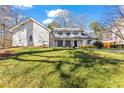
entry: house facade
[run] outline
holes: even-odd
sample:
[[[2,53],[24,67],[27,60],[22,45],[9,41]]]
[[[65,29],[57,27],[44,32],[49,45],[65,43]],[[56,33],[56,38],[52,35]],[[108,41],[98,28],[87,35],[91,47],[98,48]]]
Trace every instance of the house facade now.
[[[115,23],[115,25],[108,26],[108,28],[112,31],[106,31],[108,30],[104,31],[102,39],[102,41],[106,47],[108,44],[108,46],[113,44],[120,45],[124,44],[124,41],[122,37],[124,36],[124,31],[123,24],[124,26],[124,21],[122,18],[121,20],[117,20]]]
[[[84,33],[84,31],[79,28],[57,28],[53,29],[53,30],[51,34],[52,38],[50,38],[51,42],[50,43],[51,46],[60,47],[80,47],[82,45],[91,45],[95,42],[97,38],[89,35],[89,34]]]
[[[19,46],[49,46],[49,37],[50,29],[49,29],[40,23],[31,18],[29,19],[28,19],[21,23],[15,26],[9,30],[9,33],[11,33],[12,41],[11,40],[12,44],[12,47]]]
[[[95,42],[97,38],[95,36],[85,33],[84,32],[84,31],[79,28],[56,28],[51,31],[51,30],[35,20],[31,18],[20,23],[13,27],[8,31],[5,34],[4,38],[7,43],[7,44],[4,45],[11,47],[26,46],[35,46],[56,47],[80,47],[82,45],[91,45]]]

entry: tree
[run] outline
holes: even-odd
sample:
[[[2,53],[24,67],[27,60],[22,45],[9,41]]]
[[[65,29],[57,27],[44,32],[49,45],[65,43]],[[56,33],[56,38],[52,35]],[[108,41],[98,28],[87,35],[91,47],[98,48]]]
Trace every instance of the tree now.
[[[3,29],[7,30],[5,29],[9,29],[10,25],[11,13],[11,6],[5,5],[1,6],[0,7],[0,20],[1,24],[3,24],[5,28]]]
[[[58,25],[60,26],[58,27],[68,27],[72,28],[75,27],[73,28],[77,27],[83,29],[85,28],[85,22],[86,16],[84,14],[78,15],[73,15],[73,13],[69,11],[65,10],[61,11],[63,12],[58,13],[54,20],[57,24]]]
[[[95,21],[91,23],[90,26],[90,27],[94,32],[98,38],[98,40],[101,40],[102,38],[103,28],[101,24]]]
[[[15,8],[12,10],[12,19],[13,25],[16,25],[25,20],[29,18],[19,9]]]
[[[53,22],[48,24],[48,28],[52,30],[55,28],[58,28],[59,26],[54,20]]]
[[[86,28],[86,23],[87,15],[83,14],[79,14],[81,15],[77,15],[74,19],[76,19],[73,21],[77,23],[74,23],[78,26],[76,27],[79,27],[83,30],[87,29]]]
[[[5,25],[5,29],[6,31],[15,25],[25,20],[26,19],[28,18],[24,15],[24,13],[20,11],[22,10],[19,10],[16,8],[10,5],[1,5],[0,8],[0,22]]]
[[[6,40],[10,40],[5,37],[5,33],[7,33],[7,32],[10,28],[23,21],[27,18],[24,14],[23,16],[23,13],[19,13],[21,12],[12,6],[8,5],[1,5],[0,8],[0,25],[1,25],[0,29],[1,27],[0,32],[0,46],[4,47],[5,45]],[[8,45],[7,43],[6,45]]]
[[[58,24],[59,25],[62,27],[67,27],[67,23],[70,15],[69,12],[70,11],[64,10],[60,12],[56,15],[56,16],[55,20]]]
[[[106,15],[103,17],[102,24],[103,25],[105,30],[112,33],[113,34],[117,37],[121,39],[122,40],[124,40],[124,36],[123,32],[124,26],[124,6],[109,6],[109,8],[107,9],[109,9]]]

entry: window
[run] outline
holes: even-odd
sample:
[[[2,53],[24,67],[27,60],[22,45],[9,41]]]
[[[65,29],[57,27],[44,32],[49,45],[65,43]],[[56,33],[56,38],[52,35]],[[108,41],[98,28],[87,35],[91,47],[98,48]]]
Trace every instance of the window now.
[[[65,42],[65,46],[67,47],[71,47],[71,42],[72,41],[68,40],[66,41]]]
[[[70,32],[67,32],[66,35],[70,35]]]
[[[59,35],[62,35],[64,33],[62,32],[58,32]]]
[[[77,35],[79,33],[77,32],[73,32],[73,35]]]
[[[30,35],[29,38],[30,41],[33,41],[32,35]]]
[[[58,40],[58,47],[63,47],[63,40]]]
[[[82,33],[80,34],[83,36],[86,34]]]
[[[90,44],[91,42],[91,40],[87,40],[87,44]]]

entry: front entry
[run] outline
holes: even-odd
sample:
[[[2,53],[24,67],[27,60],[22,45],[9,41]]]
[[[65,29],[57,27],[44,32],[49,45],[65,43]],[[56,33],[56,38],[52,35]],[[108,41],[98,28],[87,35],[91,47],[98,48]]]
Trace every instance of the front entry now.
[[[58,47],[63,47],[63,40],[58,40]]]
[[[78,41],[74,40],[74,47],[77,47],[77,42]]]
[[[33,46],[33,36],[31,35],[29,35],[28,42],[28,46]]]
[[[65,41],[65,47],[71,47],[71,42],[72,41],[69,40]]]

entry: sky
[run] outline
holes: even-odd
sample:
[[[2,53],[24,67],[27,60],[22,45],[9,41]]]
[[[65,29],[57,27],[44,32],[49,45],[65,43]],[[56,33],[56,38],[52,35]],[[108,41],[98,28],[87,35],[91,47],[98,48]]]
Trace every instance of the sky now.
[[[33,18],[39,22],[44,23],[45,25],[51,22],[56,15],[56,13],[60,12],[65,10],[70,11],[75,15],[85,14],[87,16],[86,19],[87,29],[89,29],[88,26],[91,22],[96,21],[101,21],[107,10],[107,6],[97,5],[36,5],[38,6],[34,5],[33,6],[31,5],[24,5],[22,6],[16,6],[16,8],[17,8],[24,12],[24,14],[28,16],[28,17],[32,17]]]

